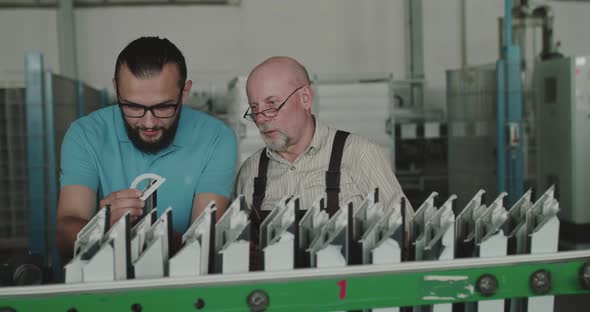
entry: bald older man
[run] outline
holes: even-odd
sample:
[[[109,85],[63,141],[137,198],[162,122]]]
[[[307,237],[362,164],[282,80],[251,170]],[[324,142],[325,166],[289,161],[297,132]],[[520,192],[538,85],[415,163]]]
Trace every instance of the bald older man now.
[[[376,144],[362,137],[335,129],[322,124],[319,119],[312,114],[314,95],[306,69],[294,59],[287,57],[271,57],[255,67],[248,76],[246,87],[249,107],[243,117],[256,124],[265,143],[266,147],[251,155],[244,163],[240,169],[234,184],[233,196],[244,194],[254,210],[264,215],[283,197],[290,194],[300,196],[302,210],[311,207],[313,201],[327,194],[327,209],[330,214],[336,213],[340,203],[345,204],[352,200],[356,207],[362,202],[362,198],[375,188],[379,188],[380,200],[389,207],[403,196],[402,190],[381,148]],[[361,102],[358,109],[362,109]]]

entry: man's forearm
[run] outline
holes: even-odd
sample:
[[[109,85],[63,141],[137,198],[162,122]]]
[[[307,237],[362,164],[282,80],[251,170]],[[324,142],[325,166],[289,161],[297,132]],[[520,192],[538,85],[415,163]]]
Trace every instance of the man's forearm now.
[[[57,246],[61,256],[62,260],[70,258],[73,256],[73,251],[74,245],[77,235],[80,231],[89,221],[80,218],[72,217],[65,217],[57,221],[57,236],[56,234],[57,242]]]

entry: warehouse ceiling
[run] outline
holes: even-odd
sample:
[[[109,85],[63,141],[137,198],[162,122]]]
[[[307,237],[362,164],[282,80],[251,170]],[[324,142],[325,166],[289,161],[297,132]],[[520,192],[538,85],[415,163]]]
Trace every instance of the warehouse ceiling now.
[[[75,7],[94,7],[117,6],[134,6],[157,5],[239,5],[242,0],[72,0]],[[59,0],[0,0],[0,8],[24,8],[31,7],[29,8],[50,7],[48,8],[56,7]]]

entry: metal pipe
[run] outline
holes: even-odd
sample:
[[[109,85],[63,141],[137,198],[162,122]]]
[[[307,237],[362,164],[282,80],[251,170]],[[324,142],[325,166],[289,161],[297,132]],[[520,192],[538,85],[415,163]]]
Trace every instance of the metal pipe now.
[[[507,82],[509,49],[512,44],[512,0],[505,0],[504,35],[504,39],[501,59],[497,62],[497,139],[496,137],[497,145],[496,152],[497,160],[497,193],[507,191],[506,184],[507,181],[506,176],[506,161],[507,155],[505,150],[506,142],[505,132],[506,120],[506,106],[508,99],[506,95],[508,92],[509,86]]]
[[[504,31],[505,32],[504,39],[504,46],[506,47],[512,44],[512,1],[510,0],[505,0],[505,15],[504,24],[505,22]]]
[[[404,4],[406,12],[406,41],[407,45],[406,54],[406,78],[412,80],[424,80],[424,74],[423,31],[423,9],[422,0],[405,0]],[[413,107],[418,108],[423,107],[423,83],[412,83],[410,86],[410,102]]]
[[[522,105],[521,68],[520,51],[519,46],[512,43],[512,0],[505,0],[505,12],[504,43],[502,57],[497,66],[498,74],[498,118],[497,122],[498,132],[497,144],[498,154],[498,171],[497,178],[498,192],[509,191],[509,206],[522,196],[523,180],[522,173],[523,169],[522,158]],[[509,137],[508,141],[503,133],[509,125]],[[503,187],[507,184],[508,188]]]
[[[553,32],[553,25],[554,15],[553,11],[551,7],[547,5],[544,5],[537,7],[531,12],[534,17],[539,17],[543,19],[542,28],[542,50],[540,56],[542,60],[544,60],[556,57],[562,57],[562,55],[556,51],[554,43]]]
[[[44,257],[47,255],[46,226],[46,205],[45,146],[44,111],[44,87],[43,80],[44,62],[42,53],[27,53],[25,57],[25,79],[26,83],[25,96],[25,111],[26,117],[28,185],[29,233],[29,252],[39,254]]]
[[[466,18],[466,0],[460,0],[460,28],[459,32],[460,36],[460,48],[461,62],[461,66],[463,69],[467,67],[468,62],[467,61],[467,49]]]
[[[506,191],[506,161],[505,140],[505,125],[506,123],[505,118],[505,76],[504,72],[505,68],[505,59],[500,59],[497,63],[496,67],[497,71],[497,87],[496,91],[497,101],[496,129],[497,133],[496,144],[496,186],[498,194],[502,192]]]
[[[57,162],[56,137],[53,84],[53,74],[50,72],[45,72],[44,89],[45,87],[44,102],[45,117],[44,115],[46,143],[45,148],[47,152],[47,177],[46,181],[48,190],[47,195],[47,202],[49,213],[48,232],[51,261],[54,276],[59,276],[61,269],[61,259],[57,248],[56,237],[58,190],[58,166]]]

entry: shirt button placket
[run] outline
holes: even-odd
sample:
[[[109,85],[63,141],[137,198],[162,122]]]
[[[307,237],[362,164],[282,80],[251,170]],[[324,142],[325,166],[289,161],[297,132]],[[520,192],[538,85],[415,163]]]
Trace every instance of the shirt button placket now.
[[[296,180],[294,176],[295,166],[291,165],[289,167],[289,176],[287,186],[287,191],[289,195],[295,195],[293,194],[294,190],[294,187],[293,187],[295,183],[293,182]]]

